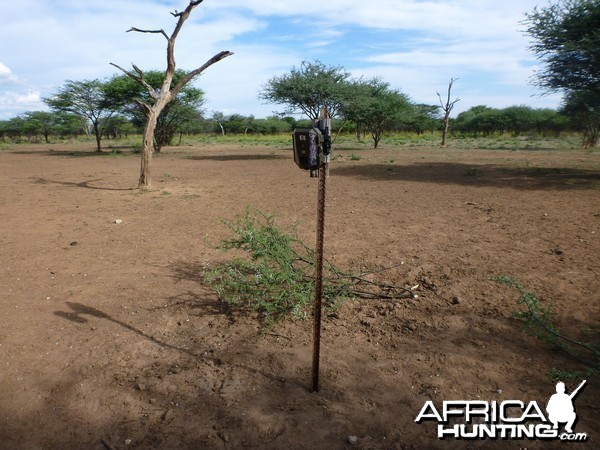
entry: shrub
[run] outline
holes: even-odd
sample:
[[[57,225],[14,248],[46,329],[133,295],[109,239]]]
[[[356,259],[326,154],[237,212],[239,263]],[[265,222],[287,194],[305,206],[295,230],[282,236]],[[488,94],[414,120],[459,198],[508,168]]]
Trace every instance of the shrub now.
[[[223,301],[240,308],[259,312],[269,324],[279,320],[288,314],[298,317],[306,317],[309,313],[309,305],[314,297],[314,282],[316,270],[316,252],[307,246],[298,238],[295,227],[288,232],[283,232],[276,224],[273,216],[253,208],[248,207],[243,217],[223,222],[236,234],[235,238],[224,240],[219,247],[222,251],[237,249],[246,252],[247,258],[237,258],[205,270],[203,279]],[[362,278],[368,274],[355,275],[347,274],[325,260],[323,279],[323,303],[326,307],[334,308],[342,298],[357,297],[376,299],[396,299],[405,296],[413,297],[411,290],[388,284],[381,284]]]

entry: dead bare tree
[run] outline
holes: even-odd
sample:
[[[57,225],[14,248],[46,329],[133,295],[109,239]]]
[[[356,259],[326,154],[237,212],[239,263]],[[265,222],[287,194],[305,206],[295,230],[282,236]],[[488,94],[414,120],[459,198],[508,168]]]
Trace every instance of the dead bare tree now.
[[[444,113],[443,124],[442,139],[441,146],[446,147],[446,141],[449,128],[449,120],[451,112],[455,105],[461,99],[457,98],[451,101],[451,92],[454,82],[458,80],[458,78],[451,78],[448,86],[446,103],[444,103],[440,94],[436,92],[440,102],[441,107]]]
[[[222,51],[212,57],[201,66],[182,77],[176,84],[172,87],[173,78],[176,68],[174,53],[175,42],[183,25],[194,8],[205,0],[190,0],[189,5],[181,12],[175,11],[171,13],[178,21],[170,37],[163,29],[155,30],[145,30],[132,27],[128,32],[152,33],[163,35],[167,40],[167,67],[162,85],[159,90],[155,89],[145,80],[143,71],[132,62],[134,72],[126,70],[116,64],[111,64],[145,87],[154,102],[150,104],[139,99],[135,100],[142,107],[146,114],[147,120],[144,132],[143,148],[139,182],[138,187],[143,188],[151,187],[150,167],[152,158],[154,134],[158,118],[161,112],[168,103],[177,96],[181,89],[195,77],[212,65],[234,53],[227,51]]]

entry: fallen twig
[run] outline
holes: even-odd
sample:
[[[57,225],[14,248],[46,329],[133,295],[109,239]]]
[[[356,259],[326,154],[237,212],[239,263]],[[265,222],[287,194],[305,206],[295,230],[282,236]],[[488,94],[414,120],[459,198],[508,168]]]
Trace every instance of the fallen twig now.
[[[102,438],[101,437],[101,442],[107,450],[118,450],[118,449],[109,443],[106,439]]]

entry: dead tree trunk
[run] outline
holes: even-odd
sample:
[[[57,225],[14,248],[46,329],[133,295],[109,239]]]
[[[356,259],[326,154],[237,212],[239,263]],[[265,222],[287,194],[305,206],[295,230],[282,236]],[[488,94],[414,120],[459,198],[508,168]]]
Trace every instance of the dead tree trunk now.
[[[154,136],[158,117],[154,111],[150,110],[146,114],[147,120],[144,131],[143,146],[143,151],[141,157],[140,175],[138,185],[138,187],[151,187],[150,170]]]
[[[445,104],[442,100],[441,95],[437,92],[441,107],[444,114],[443,122],[442,139],[441,146],[445,147],[446,145],[447,136],[449,129],[449,124],[450,116],[451,112],[455,105],[461,99],[457,98],[451,101],[451,90],[454,83],[457,79],[451,78],[448,87],[447,94],[447,98]]]
[[[170,101],[177,96],[181,89],[195,77],[217,62],[233,54],[228,51],[223,51],[210,58],[206,63],[182,77],[175,86],[172,86],[176,65],[174,54],[175,41],[184,23],[194,8],[204,1],[202,0],[190,0],[189,4],[183,12],[176,12],[170,13],[178,19],[174,30],[169,37],[164,30],[145,30],[132,27],[128,32],[133,31],[137,32],[162,34],[167,40],[167,67],[161,89],[157,90],[146,82],[143,71],[134,64],[132,64],[135,73],[124,69],[116,64],[111,64],[145,87],[153,100],[152,104],[137,100],[146,113],[147,122],[145,126],[140,174],[138,188],[151,188],[151,174],[150,169],[154,144],[154,135],[158,118],[161,112]]]

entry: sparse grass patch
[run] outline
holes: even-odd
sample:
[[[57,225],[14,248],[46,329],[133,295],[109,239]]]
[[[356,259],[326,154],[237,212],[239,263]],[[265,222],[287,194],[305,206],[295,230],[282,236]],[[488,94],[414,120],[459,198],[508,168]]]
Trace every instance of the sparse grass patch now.
[[[242,134],[228,134],[224,135],[212,134],[207,134],[190,136],[186,136],[182,141],[181,146],[200,145],[226,145],[253,146],[286,147],[291,147],[291,133],[279,134],[255,134],[251,133],[246,135]]]
[[[574,339],[561,333],[554,323],[554,313],[550,307],[541,303],[535,293],[526,290],[515,278],[504,276],[493,276],[490,280],[503,284],[516,290],[519,294],[518,303],[526,306],[526,310],[514,313],[514,317],[523,321],[527,331],[538,339],[551,344],[564,351],[589,367],[585,372],[571,372],[553,368],[549,369],[549,376],[553,378],[559,375],[571,374],[570,378],[577,378],[576,375],[596,373],[600,371],[600,336],[589,329],[582,330],[585,341]]]
[[[185,193],[182,198],[187,200],[191,200],[200,198],[203,197],[199,194],[189,193]]]

